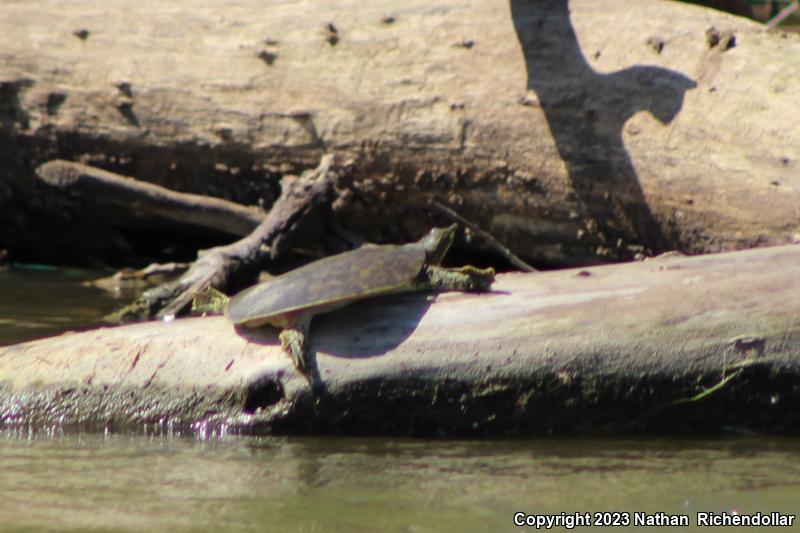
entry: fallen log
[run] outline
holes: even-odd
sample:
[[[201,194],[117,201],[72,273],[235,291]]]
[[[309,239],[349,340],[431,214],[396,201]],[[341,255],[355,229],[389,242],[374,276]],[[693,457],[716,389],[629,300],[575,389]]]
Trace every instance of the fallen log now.
[[[87,331],[0,348],[0,422],[6,426],[18,424],[75,424],[110,428],[146,424],[210,431],[373,433],[427,435],[518,435],[575,433],[760,431],[797,434],[800,427],[800,246],[788,246],[697,257],[673,256],[636,263],[541,273],[500,275],[490,294],[407,295],[369,300],[314,319],[310,343],[324,386],[313,391],[278,345],[276,331],[266,328],[244,338],[222,317],[192,318]]]
[[[339,4],[310,17],[303,3],[247,0],[231,5],[176,5],[144,0],[136,10],[98,12],[94,1],[78,0],[56,13],[42,1],[0,3],[0,198],[0,245],[11,253],[81,255],[75,216],[66,223],[53,196],[37,188],[32,169],[53,158],[79,161],[150,180],[173,189],[227,197],[241,203],[274,202],[280,176],[314,166],[322,153],[339,153],[358,161],[351,175],[336,186],[347,192],[336,205],[340,223],[374,242],[411,240],[436,223],[423,210],[432,197],[453,208],[533,263],[584,264],[670,248],[696,253],[791,242],[800,238],[796,207],[800,201],[800,143],[796,143],[799,38],[769,32],[758,23],[678,2],[646,1],[631,5],[613,0],[575,0],[443,2],[434,11],[426,1]],[[708,39],[708,30],[734,40]],[[338,29],[334,40],[326,29],[331,22]]]
[[[133,225],[139,226],[152,226],[154,220],[167,222],[186,233],[193,231],[215,231],[237,236],[249,235],[264,219],[267,215],[258,208],[244,206],[227,200],[194,194],[181,193],[141,180],[134,179],[83,164],[60,160],[52,160],[38,167],[35,174],[44,182],[68,194],[88,198],[102,211],[109,224]]]

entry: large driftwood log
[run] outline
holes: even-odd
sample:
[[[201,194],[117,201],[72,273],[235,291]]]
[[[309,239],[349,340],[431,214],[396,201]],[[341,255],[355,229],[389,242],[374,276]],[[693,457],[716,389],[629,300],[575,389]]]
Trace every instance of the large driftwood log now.
[[[696,257],[670,257],[629,264],[535,274],[501,274],[491,294],[410,295],[371,300],[313,319],[311,345],[324,387],[313,392],[280,348],[275,330],[266,329],[242,336],[223,317],[193,318],[89,331],[0,348],[0,420],[3,424],[54,423],[117,426],[146,423],[214,430],[224,424],[255,431],[310,431],[412,434],[547,434],[558,432],[646,431],[659,432],[749,430],[796,434],[800,425],[800,245]]]
[[[434,7],[426,1],[318,6],[310,16],[304,3],[245,0],[232,5],[176,5],[146,0],[135,10],[97,9],[94,0],[72,1],[67,8],[49,9],[47,0],[0,3],[0,246],[12,250],[61,250],[81,244],[56,232],[59,203],[31,183],[36,164],[57,157],[105,166],[126,175],[146,177],[174,189],[221,195],[249,205],[260,197],[273,201],[279,175],[315,165],[323,152],[346,152],[359,163],[341,188],[350,192],[336,205],[342,222],[373,240],[411,238],[431,225],[419,212],[432,195],[491,232],[523,258],[566,263],[630,255],[644,246],[656,250],[671,247],[698,252],[791,242],[800,231],[796,207],[800,201],[800,146],[794,134],[800,113],[794,97],[800,90],[796,61],[800,48],[798,37],[768,32],[757,23],[690,5],[663,1],[572,0],[441,2]],[[733,31],[736,42],[707,37],[713,35]]]

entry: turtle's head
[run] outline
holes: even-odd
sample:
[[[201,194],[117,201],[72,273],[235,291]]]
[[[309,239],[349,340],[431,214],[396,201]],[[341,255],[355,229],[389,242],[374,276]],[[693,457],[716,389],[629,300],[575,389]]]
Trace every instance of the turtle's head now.
[[[434,228],[425,236],[418,243],[425,251],[428,264],[437,265],[441,262],[453,243],[458,225],[457,224],[442,228]]]

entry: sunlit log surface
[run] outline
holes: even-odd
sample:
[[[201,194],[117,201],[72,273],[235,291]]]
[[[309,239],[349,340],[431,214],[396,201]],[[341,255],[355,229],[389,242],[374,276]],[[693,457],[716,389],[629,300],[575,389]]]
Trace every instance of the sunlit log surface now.
[[[145,424],[267,432],[441,435],[508,435],[641,432],[671,433],[757,430],[776,433],[798,433],[800,419],[800,246],[788,246],[697,257],[666,257],[644,262],[546,273],[500,275],[492,293],[475,295],[455,293],[387,297],[357,304],[313,320],[311,349],[318,365],[317,390],[313,390],[278,346],[274,329],[239,335],[224,317],[195,318],[133,325],[68,334],[0,349],[0,420],[5,424],[80,424],[95,427],[125,427]]]
[[[343,225],[373,240],[412,240],[440,221],[421,216],[426,201],[433,196],[490,232],[524,259],[562,264],[583,264],[674,248],[695,253],[791,242],[799,238],[800,144],[797,137],[800,39],[768,31],[758,23],[679,2],[594,0],[439,1],[314,4],[303,2],[168,3],[145,0],[128,10],[96,0],[0,2],[0,245],[14,254],[54,260],[69,256],[75,261],[118,245],[118,239],[101,234],[104,225],[65,205],[62,197],[35,184],[33,168],[56,157],[89,163],[179,190],[227,197],[241,203],[269,205],[277,196],[280,176],[315,166],[324,152],[335,152],[355,158],[354,174],[337,185],[344,194],[335,207]]]

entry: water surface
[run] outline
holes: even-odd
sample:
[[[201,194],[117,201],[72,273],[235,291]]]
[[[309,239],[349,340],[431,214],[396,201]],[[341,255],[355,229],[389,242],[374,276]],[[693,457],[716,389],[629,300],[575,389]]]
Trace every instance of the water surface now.
[[[56,430],[35,433],[24,429],[0,433],[0,494],[0,531],[19,529],[198,531],[228,530],[267,531],[513,531],[513,512],[542,513],[610,511],[643,511],[690,515],[693,524],[695,511],[770,512],[797,513],[800,502],[800,454],[796,441],[770,438],[689,441],[681,440],[575,440],[469,441],[336,438],[294,438],[226,436],[206,440],[173,434],[63,434]],[[662,531],[685,531],[681,528],[658,528]]]
[[[13,265],[8,267],[0,267],[0,346],[6,345],[60,333],[68,330],[86,328],[93,324],[100,324],[104,316],[127,302],[128,294],[117,294],[85,285],[85,282],[109,275],[109,272],[53,267],[42,265]]]

